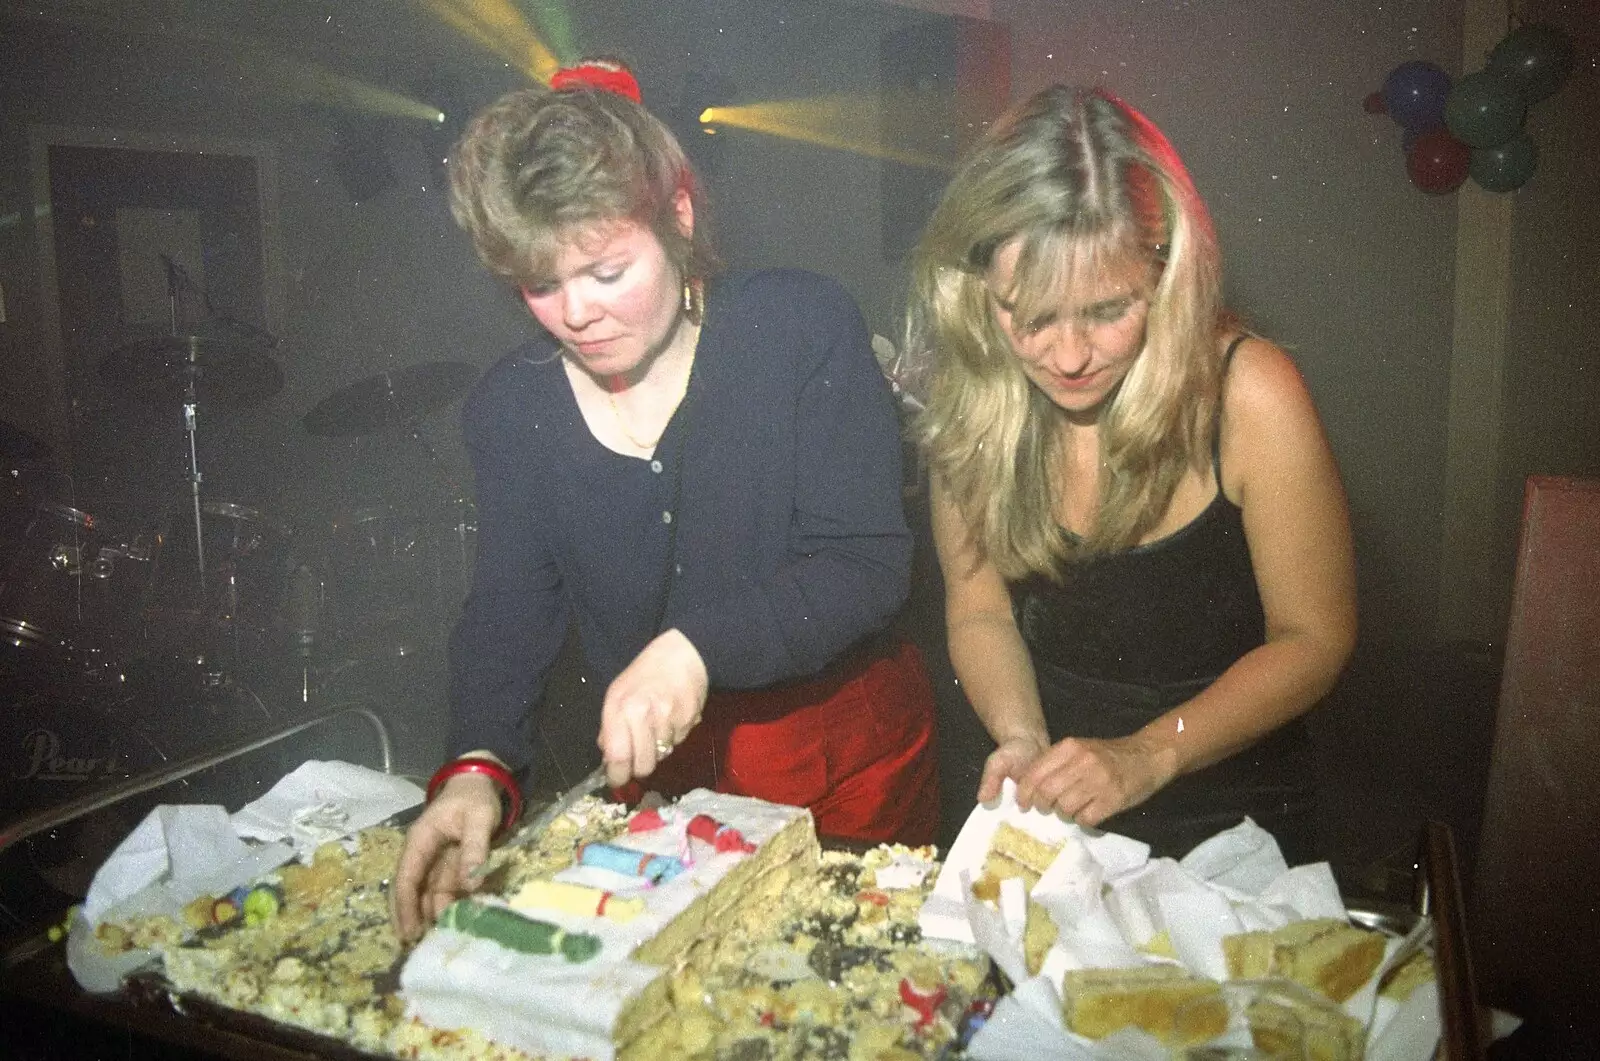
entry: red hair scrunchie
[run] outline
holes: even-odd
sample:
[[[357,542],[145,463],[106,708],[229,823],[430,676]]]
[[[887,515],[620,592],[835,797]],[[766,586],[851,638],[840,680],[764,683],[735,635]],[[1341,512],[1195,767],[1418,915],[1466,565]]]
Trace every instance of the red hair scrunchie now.
[[[592,88],[617,94],[642,105],[642,93],[637,79],[626,67],[596,62],[583,62],[573,66],[560,69],[551,77],[550,86],[555,91],[567,91],[584,88]]]

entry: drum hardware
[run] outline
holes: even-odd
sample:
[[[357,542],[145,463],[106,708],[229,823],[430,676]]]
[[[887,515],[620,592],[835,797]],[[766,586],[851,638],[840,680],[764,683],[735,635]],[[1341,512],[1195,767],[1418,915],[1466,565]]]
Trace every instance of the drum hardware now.
[[[312,436],[337,438],[394,432],[416,447],[442,487],[441,500],[416,508],[387,503],[343,507],[331,519],[325,618],[322,631],[340,650],[364,658],[398,659],[419,654],[433,638],[427,628],[436,613],[460,606],[477,526],[471,502],[440,466],[439,457],[423,432],[422,421],[462,395],[478,374],[475,365],[435,360],[364,378],[337,390],[317,403],[301,420]]]
[[[198,441],[200,404],[239,408],[258,404],[282,390],[283,377],[276,361],[262,351],[277,341],[262,331],[216,313],[207,294],[170,257],[160,255],[166,272],[171,334],[133,341],[118,348],[98,366],[101,377],[122,393],[150,403],[180,404],[187,449],[188,507],[192,516],[194,569],[200,616],[222,625],[223,655],[233,662],[239,658],[240,548],[236,538],[215,566],[207,560],[206,516],[265,524],[261,513],[228,503],[203,500]],[[189,329],[180,312],[180,292],[197,291],[203,296],[208,323],[205,331]],[[204,684],[227,684],[226,665],[211,658],[198,666]],[[157,546],[171,527],[165,519]],[[211,331],[212,325],[222,325],[222,332]],[[157,565],[152,557],[152,580]]]
[[[348,385],[324,398],[303,417],[302,423],[309,434],[319,437],[340,437],[370,434],[396,429],[414,429],[419,422],[461,395],[477,375],[476,367],[468,363],[439,361],[415,364],[398,370],[383,372]]]

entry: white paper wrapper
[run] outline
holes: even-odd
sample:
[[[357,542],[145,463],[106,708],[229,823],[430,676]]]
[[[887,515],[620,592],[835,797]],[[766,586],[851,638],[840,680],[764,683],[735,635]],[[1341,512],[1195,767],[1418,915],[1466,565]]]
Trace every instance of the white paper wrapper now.
[[[322,843],[346,837],[383,821],[424,801],[424,791],[409,780],[345,762],[310,760],[280,780],[271,790],[233,815],[232,823],[239,836],[266,841],[289,840],[302,858]]]
[[[993,1061],[1047,1057],[1119,1059],[1165,1058],[1166,1048],[1139,1029],[1125,1029],[1096,1043],[1067,1031],[1061,1016],[1061,982],[1068,969],[1118,968],[1173,960],[1151,953],[1159,942],[1169,947],[1180,965],[1218,982],[1228,980],[1222,937],[1246,931],[1274,929],[1300,919],[1349,916],[1330,868],[1325,862],[1289,868],[1272,836],[1247,819],[1200,844],[1183,859],[1149,858],[1147,846],[1125,837],[1088,830],[1037,811],[1021,812],[1009,780],[997,804],[975,808],[952,848],[920,919],[924,935],[977,943],[1016,986],[970,1043],[970,1056]],[[1419,991],[1403,1004],[1376,999],[1376,982],[1402,941],[1390,939],[1385,963],[1342,1007],[1372,1032],[1367,1057],[1387,1061],[1426,1061],[1440,1036],[1435,993]],[[1020,880],[1002,881],[998,908],[971,897],[971,881],[981,874],[993,833],[1004,821],[1062,849],[1028,896]],[[1037,976],[1029,976],[1022,947],[1027,901],[1030,897],[1049,913],[1059,932]],[[1223,992],[1236,1019],[1214,1045],[1249,1046],[1250,1035],[1242,1014],[1259,986],[1229,982]]]

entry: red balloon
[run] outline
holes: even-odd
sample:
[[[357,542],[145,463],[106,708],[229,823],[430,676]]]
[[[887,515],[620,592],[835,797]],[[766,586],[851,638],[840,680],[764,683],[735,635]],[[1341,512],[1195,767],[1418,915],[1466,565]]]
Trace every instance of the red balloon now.
[[[1382,91],[1373,91],[1366,96],[1363,101],[1363,110],[1369,114],[1386,114],[1387,106]]]
[[[1456,190],[1467,176],[1472,150],[1445,129],[1435,129],[1418,136],[1407,155],[1407,171],[1412,183],[1420,189],[1431,194],[1443,194]]]

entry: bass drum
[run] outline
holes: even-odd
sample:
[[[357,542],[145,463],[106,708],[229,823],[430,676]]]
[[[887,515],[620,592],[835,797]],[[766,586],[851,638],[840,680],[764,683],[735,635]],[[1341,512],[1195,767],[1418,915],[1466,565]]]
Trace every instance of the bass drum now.
[[[347,507],[335,513],[321,565],[321,582],[326,604],[324,627],[338,654],[365,659],[407,656],[441,646],[465,598],[476,546],[476,515],[470,502],[462,502],[420,514],[382,505]]]
[[[148,537],[150,564],[149,585],[140,610],[145,650],[185,658],[257,655],[264,653],[284,599],[292,535],[288,528],[263,510],[230,501],[201,502],[201,550],[197,551],[192,507],[174,505]],[[201,577],[200,551],[204,560],[204,581]]]

